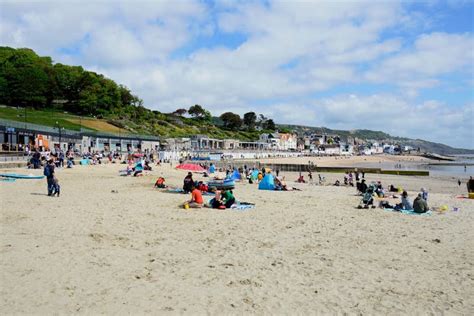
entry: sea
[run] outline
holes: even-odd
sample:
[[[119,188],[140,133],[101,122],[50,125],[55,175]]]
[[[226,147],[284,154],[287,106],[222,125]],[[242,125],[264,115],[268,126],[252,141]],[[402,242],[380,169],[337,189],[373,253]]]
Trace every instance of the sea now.
[[[356,167],[363,167],[380,168],[386,170],[426,170],[430,172],[430,176],[449,176],[467,180],[470,176],[474,177],[474,155],[452,155],[455,157],[455,161],[435,161],[426,163],[412,162],[403,162],[399,164],[387,163],[363,163],[356,164]]]

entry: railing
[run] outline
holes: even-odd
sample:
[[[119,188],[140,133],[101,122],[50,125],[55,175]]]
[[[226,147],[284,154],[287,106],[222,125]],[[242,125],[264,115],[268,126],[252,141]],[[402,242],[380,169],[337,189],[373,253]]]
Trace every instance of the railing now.
[[[29,158],[29,156],[21,155],[0,155],[0,162],[17,161],[27,161]]]

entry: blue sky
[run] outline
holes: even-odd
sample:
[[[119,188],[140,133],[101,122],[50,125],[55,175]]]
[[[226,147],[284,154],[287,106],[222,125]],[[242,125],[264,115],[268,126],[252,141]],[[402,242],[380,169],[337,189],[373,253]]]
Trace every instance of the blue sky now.
[[[130,88],[143,99],[147,107],[166,112],[200,103],[216,116],[228,110],[241,114],[250,111],[264,114],[278,122],[347,129],[365,128],[385,131],[393,135],[420,138],[466,148],[474,148],[473,122],[474,94],[474,56],[473,22],[474,2],[461,0],[401,2],[393,1],[205,1],[4,1],[0,1],[0,44],[15,47],[30,47],[42,55],[49,55],[57,62],[82,66],[101,73]]]

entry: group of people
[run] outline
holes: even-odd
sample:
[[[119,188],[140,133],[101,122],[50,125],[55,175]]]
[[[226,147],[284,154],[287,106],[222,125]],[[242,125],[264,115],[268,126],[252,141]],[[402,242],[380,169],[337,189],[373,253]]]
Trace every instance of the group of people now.
[[[406,190],[403,191],[400,198],[401,198],[400,203],[394,205],[390,205],[389,201],[381,201],[379,205],[380,207],[385,208],[397,210],[412,210],[416,213],[424,213],[430,210],[427,203],[428,197],[428,192],[425,188],[421,188],[419,193],[412,203],[411,203]],[[363,179],[358,189],[362,196],[362,200],[360,205],[359,203],[359,208],[365,207],[363,208],[375,207],[374,202],[374,196],[381,198],[385,197],[384,189],[380,181],[376,183],[370,184],[368,187]],[[394,194],[393,197],[397,197]]]
[[[210,187],[202,181],[195,181],[191,172],[188,172],[183,181],[183,193],[191,193],[191,199],[184,202],[181,206],[185,208],[202,208],[204,205],[204,201],[202,196],[204,192],[210,192],[214,194],[214,196],[209,202],[208,206],[212,208],[223,209],[230,208],[236,201],[232,190],[228,189],[219,190],[218,188],[214,187]]]

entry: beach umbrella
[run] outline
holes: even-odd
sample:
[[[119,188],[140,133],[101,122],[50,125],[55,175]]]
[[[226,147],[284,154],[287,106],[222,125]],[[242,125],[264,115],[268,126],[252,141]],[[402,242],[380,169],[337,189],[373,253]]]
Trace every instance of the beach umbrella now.
[[[186,170],[196,172],[203,172],[207,170],[205,169],[199,165],[195,164],[191,164],[187,163],[189,164],[181,164],[175,167],[178,169]]]

